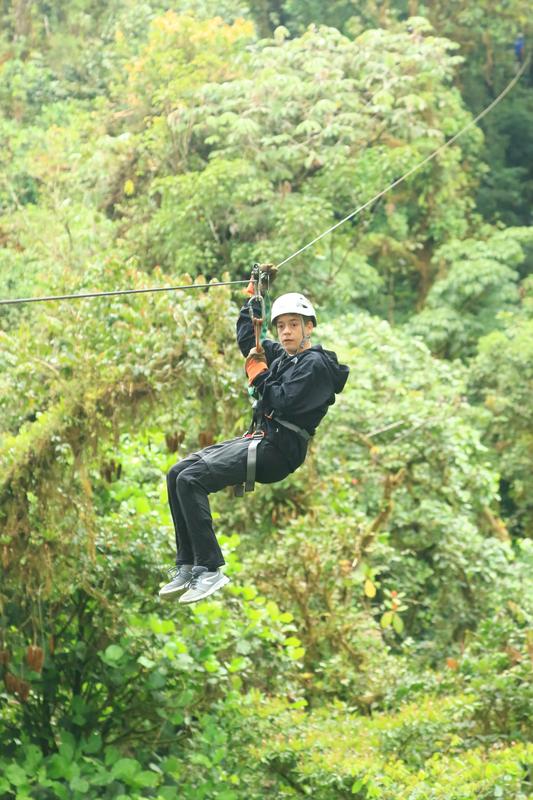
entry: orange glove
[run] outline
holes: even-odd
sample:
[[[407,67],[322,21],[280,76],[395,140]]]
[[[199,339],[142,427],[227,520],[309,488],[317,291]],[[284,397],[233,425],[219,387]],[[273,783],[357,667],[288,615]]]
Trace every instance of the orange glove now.
[[[253,380],[262,372],[268,369],[265,352],[258,353],[255,347],[250,350],[245,362],[245,370],[249,380],[249,384],[252,384]]]

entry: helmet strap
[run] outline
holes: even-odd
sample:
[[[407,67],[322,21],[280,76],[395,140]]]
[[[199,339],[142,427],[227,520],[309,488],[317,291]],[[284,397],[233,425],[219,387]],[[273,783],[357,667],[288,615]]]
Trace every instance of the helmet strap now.
[[[298,353],[304,350],[306,344],[310,342],[310,335],[305,333],[305,327],[304,318],[305,317],[301,316],[302,334],[302,339],[299,345],[297,352]]]

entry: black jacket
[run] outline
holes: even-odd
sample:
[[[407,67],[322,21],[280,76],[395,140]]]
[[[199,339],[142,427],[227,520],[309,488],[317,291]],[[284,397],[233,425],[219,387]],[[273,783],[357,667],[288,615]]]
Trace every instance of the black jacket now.
[[[265,431],[266,438],[275,444],[285,455],[292,469],[296,469],[304,460],[307,452],[307,444],[300,435],[276,423],[275,416],[303,428],[312,436],[330,405],[335,402],[335,394],[342,392],[349,373],[348,367],[339,363],[335,352],[324,350],[319,344],[290,357],[279,343],[266,339],[262,342],[267,360],[268,370],[262,372],[252,381],[259,397],[256,412],[256,424]],[[242,354],[246,357],[256,342],[247,302],[241,309],[237,323],[237,340]]]

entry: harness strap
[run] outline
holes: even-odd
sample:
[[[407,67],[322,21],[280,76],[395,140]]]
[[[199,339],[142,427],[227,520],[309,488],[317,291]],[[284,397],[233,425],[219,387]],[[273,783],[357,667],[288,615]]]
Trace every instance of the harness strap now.
[[[255,434],[251,439],[248,447],[247,456],[246,479],[244,488],[245,492],[250,492],[254,490],[256,474],[257,458],[257,449],[259,444],[263,438],[263,433],[260,435]]]
[[[257,460],[257,447],[264,437],[264,431],[260,430],[254,430],[255,419],[250,426],[251,429],[243,437],[250,439],[247,451],[246,476],[244,484],[238,484],[233,487],[234,497],[243,497],[245,493],[254,491],[256,474]],[[307,443],[312,437],[308,431],[289,421],[271,415],[267,417],[299,435]]]
[[[279,417],[276,415],[274,410],[269,414],[264,414],[265,417],[270,420],[278,423],[284,427],[296,433],[307,443],[313,436],[305,429],[289,421]]]
[[[280,424],[284,427],[296,433],[307,442],[312,438],[308,431],[293,423],[273,415],[272,419],[276,422]]]
[[[258,432],[244,434],[244,438],[250,439],[247,450],[246,475],[244,484],[238,484],[233,487],[234,497],[244,497],[244,493],[254,491],[255,485],[256,470],[257,464],[257,447],[264,437],[264,431],[256,431]]]

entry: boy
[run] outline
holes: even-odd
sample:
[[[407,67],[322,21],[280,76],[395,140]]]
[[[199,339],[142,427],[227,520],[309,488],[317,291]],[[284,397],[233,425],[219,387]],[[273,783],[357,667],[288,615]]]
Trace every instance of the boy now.
[[[237,342],[244,357],[247,376],[257,398],[254,413],[254,433],[210,446],[185,458],[172,467],[167,476],[168,497],[176,536],[177,558],[171,581],[159,591],[160,598],[169,598],[186,590],[180,598],[180,603],[192,603],[207,597],[230,581],[220,570],[225,563],[213,529],[208,494],[228,486],[246,483],[249,489],[255,479],[260,483],[279,482],[302,464],[306,456],[308,442],[338,393],[345,387],[349,367],[339,364],[335,354],[311,343],[311,335],[317,324],[315,310],[307,298],[299,293],[289,293],[278,297],[272,306],[271,321],[277,331],[279,343],[266,339],[261,342],[264,350],[258,353],[248,304],[257,302],[252,298],[241,309],[237,323]]]

